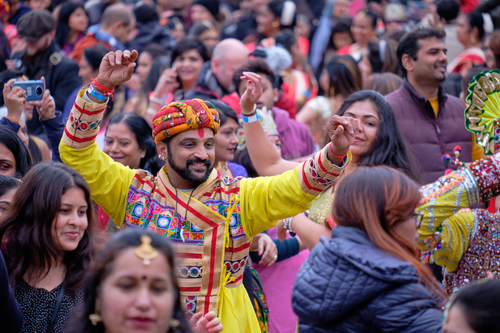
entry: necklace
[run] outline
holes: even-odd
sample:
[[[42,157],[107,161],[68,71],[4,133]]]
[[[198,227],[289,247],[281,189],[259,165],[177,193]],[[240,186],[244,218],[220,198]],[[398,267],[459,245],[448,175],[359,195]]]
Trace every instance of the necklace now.
[[[196,188],[191,191],[187,202],[186,209],[186,210],[183,221],[183,225],[181,228],[180,235],[183,242],[185,242],[184,233],[184,224],[188,224],[187,217],[189,204],[193,193]],[[178,216],[180,216],[180,215],[177,208],[178,202],[177,188],[175,186],[174,188],[176,192],[176,201],[175,210]]]
[[[217,169],[218,170],[222,169],[226,171],[230,170],[229,169],[228,164],[227,166],[227,162],[218,162]]]

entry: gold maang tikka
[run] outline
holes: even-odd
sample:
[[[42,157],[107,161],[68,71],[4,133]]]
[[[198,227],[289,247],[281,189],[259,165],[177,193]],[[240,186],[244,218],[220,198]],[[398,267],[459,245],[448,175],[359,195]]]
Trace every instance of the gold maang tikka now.
[[[152,247],[151,244],[152,240],[149,236],[145,235],[142,235],[140,239],[141,241],[141,245],[136,248],[134,252],[139,258],[143,259],[143,264],[147,266],[148,265],[150,264],[150,260],[154,259],[155,258],[159,255],[159,252]]]

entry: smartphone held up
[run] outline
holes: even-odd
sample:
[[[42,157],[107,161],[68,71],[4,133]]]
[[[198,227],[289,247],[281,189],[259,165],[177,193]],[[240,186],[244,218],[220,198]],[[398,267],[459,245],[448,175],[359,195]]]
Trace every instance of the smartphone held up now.
[[[26,101],[41,101],[45,90],[45,85],[43,81],[39,80],[32,80],[28,81],[17,81],[13,83],[12,87],[18,86],[24,90],[25,90],[27,96]]]

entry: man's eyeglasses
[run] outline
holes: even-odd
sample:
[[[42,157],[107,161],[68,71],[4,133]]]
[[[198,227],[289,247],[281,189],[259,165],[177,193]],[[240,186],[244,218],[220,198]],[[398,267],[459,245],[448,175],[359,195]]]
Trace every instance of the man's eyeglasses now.
[[[424,215],[424,213],[422,212],[414,212],[412,215],[412,217],[414,220],[416,228],[418,229],[422,226]]]

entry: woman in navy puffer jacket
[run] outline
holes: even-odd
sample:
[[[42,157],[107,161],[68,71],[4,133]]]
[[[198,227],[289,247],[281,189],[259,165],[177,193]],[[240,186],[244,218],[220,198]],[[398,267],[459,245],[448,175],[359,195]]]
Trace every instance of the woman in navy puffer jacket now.
[[[414,213],[420,199],[419,186],[398,171],[385,167],[359,167],[351,174],[345,177],[338,187],[333,209],[333,217],[337,225],[332,232],[332,239],[322,238],[312,251],[308,259],[303,265],[296,278],[292,297],[294,311],[299,316],[299,332],[408,332],[441,332],[442,313],[440,309],[445,300],[445,294],[426,266],[419,262],[416,246],[417,230],[421,223],[421,216]]]

